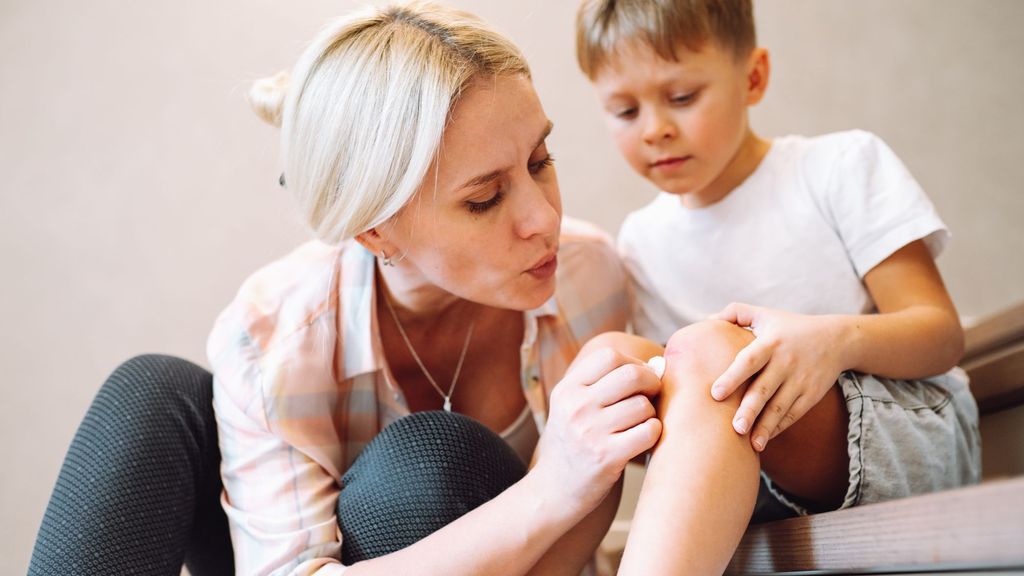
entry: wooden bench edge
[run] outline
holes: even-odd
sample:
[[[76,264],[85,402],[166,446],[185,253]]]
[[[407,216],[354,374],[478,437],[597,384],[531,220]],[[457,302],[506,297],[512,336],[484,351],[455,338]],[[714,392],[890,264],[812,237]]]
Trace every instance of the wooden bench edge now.
[[[753,526],[749,528],[736,552],[726,574],[790,574],[810,572],[858,574],[960,568],[987,569],[1024,567],[1024,477],[988,482],[979,485],[827,513]]]

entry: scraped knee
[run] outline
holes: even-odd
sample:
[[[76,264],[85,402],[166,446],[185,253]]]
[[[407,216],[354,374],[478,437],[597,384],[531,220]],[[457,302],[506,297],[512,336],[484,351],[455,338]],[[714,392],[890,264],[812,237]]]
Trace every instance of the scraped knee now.
[[[708,389],[714,380],[726,370],[741,349],[750,343],[754,337],[749,331],[728,322],[717,320],[706,320],[689,325],[675,332],[667,342],[665,353],[667,372],[688,382],[705,382]]]

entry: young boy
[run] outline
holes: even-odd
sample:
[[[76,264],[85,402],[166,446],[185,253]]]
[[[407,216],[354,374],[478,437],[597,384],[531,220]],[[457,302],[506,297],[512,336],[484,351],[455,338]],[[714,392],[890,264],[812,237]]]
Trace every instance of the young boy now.
[[[757,46],[750,0],[585,0],[577,17],[577,54],[580,67],[594,85],[616,144],[633,169],[664,191],[647,206],[629,215],[620,232],[620,249],[636,284],[635,332],[662,344],[679,328],[713,316],[751,330],[755,337],[710,388],[715,401],[743,394],[731,424],[760,455],[763,482],[754,521],[772,518],[759,513],[771,507],[798,515],[873,502],[976,482],[980,473],[977,411],[962,372],[954,367],[962,352],[963,336],[958,317],[933,260],[950,236],[926,196],[893,152],[873,134],[855,130],[811,138],[791,136],[766,141],[750,129],[747,108],[762,99],[770,76],[768,52]],[[807,450],[815,435],[839,437],[839,471],[813,465],[830,455]],[[789,428],[830,401],[841,407],[826,423]],[[787,454],[772,453],[771,442],[786,446]],[[657,514],[688,513],[663,507]]]

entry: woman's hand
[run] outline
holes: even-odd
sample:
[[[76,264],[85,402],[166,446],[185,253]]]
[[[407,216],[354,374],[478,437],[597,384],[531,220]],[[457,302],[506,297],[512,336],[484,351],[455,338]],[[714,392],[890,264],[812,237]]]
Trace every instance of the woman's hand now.
[[[756,338],[738,354],[730,366],[712,385],[711,395],[717,400],[724,400],[748,379],[755,378],[745,392],[733,421],[733,427],[740,435],[751,431],[751,444],[758,452],[763,451],[767,443],[797,421],[821,400],[843,371],[841,325],[835,317],[804,315],[743,304],[733,303],[712,317],[750,329]]]
[[[621,475],[626,464],[634,457],[651,448],[661,435],[661,425],[650,399],[659,393],[661,384],[655,373],[641,361],[618,352],[611,348],[601,348],[581,354],[551,393],[549,417],[538,450],[534,472],[542,474],[565,506],[578,506],[577,513],[586,515],[601,502]]]

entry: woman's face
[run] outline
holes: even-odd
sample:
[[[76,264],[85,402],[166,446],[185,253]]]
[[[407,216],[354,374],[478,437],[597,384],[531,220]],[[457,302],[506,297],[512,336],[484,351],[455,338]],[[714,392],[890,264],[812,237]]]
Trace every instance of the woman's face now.
[[[387,252],[401,258],[399,268],[422,286],[435,286],[455,296],[486,305],[522,311],[539,306],[554,293],[561,214],[561,204],[555,171],[545,141],[552,127],[529,80],[523,76],[484,77],[474,82],[455,107],[435,162],[416,195],[393,219],[377,230],[392,249]]]

